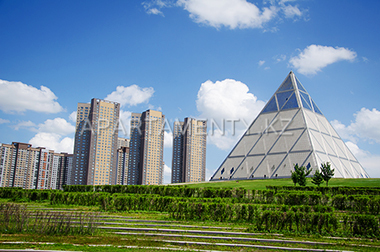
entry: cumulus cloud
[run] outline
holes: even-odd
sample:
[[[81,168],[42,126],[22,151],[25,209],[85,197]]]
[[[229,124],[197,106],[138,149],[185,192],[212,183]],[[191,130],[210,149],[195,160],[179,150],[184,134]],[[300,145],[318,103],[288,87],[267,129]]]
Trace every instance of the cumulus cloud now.
[[[189,12],[189,16],[194,22],[217,28],[226,27],[231,29],[262,28],[270,21],[276,18],[281,19],[282,15],[286,18],[295,20],[304,15],[304,11],[300,9],[297,5],[289,4],[293,1],[276,1],[272,0],[268,1],[263,1],[264,7],[259,8],[258,5],[246,0],[169,0],[147,0],[142,3],[146,13],[164,16],[162,11],[164,8],[179,7]],[[272,31],[277,31],[276,27],[268,29]]]
[[[10,123],[10,121],[9,120],[0,118],[0,124]]]
[[[347,139],[356,143],[361,139],[366,140],[373,141],[380,144],[380,111],[374,108],[370,110],[366,108],[362,108],[362,109],[354,114],[355,119],[350,125],[346,126],[340,122],[336,120],[332,121],[331,123],[336,130],[343,139]]]
[[[172,172],[170,167],[168,165],[164,164],[164,184],[168,184],[171,183],[171,172]]]
[[[213,82],[209,80],[203,83],[199,89],[196,103],[198,111],[201,113],[200,118],[208,120],[208,137],[211,143],[215,144],[219,148],[225,150],[231,148],[234,143],[236,142],[259,113],[264,106],[266,102],[256,99],[258,98],[251,93],[249,93],[249,88],[242,82],[231,79],[226,79],[222,81]]]
[[[15,125],[14,125],[11,127],[15,130],[18,130],[22,128],[25,128],[33,131],[37,131],[36,130],[35,128],[36,124],[29,120],[30,121],[21,121]]]
[[[35,147],[45,147],[46,149],[53,150],[56,152],[60,152],[73,153],[74,139],[72,138],[66,137],[62,138],[62,136],[58,134],[54,133],[40,132],[35,135],[29,142],[31,144]]]
[[[119,119],[119,136],[124,137],[124,138],[129,137],[130,133],[130,126],[131,112],[129,111],[120,110]]]
[[[362,109],[354,114],[354,120],[347,126],[337,120],[333,120],[331,123],[342,139],[347,139],[346,145],[351,151],[368,173],[372,177],[380,177],[379,162],[380,164],[380,156],[361,149],[358,144],[362,141],[367,141],[373,144],[380,144],[380,131],[379,127],[380,123],[380,111],[374,108],[370,110],[366,108],[362,108]]]
[[[263,60],[261,60],[258,62],[259,66],[263,66],[261,65],[265,64],[265,61]]]
[[[349,61],[353,61],[357,56],[356,52],[342,47],[334,47],[318,45],[311,45],[306,48],[297,56],[290,58],[289,63],[300,73],[306,75],[313,75],[320,71],[327,66],[336,62],[344,60]]]
[[[57,118],[53,119],[49,119],[47,120],[42,124],[37,125],[39,126],[38,131],[41,132],[49,133],[53,133],[61,135],[67,135],[75,132],[75,126],[72,125],[64,119],[62,118]]]
[[[73,111],[69,116],[69,120],[76,123],[77,115],[77,111]]]
[[[171,132],[164,131],[164,148],[172,148],[173,140],[173,133]]]
[[[140,88],[140,87],[136,85],[132,85],[127,87],[122,86],[118,86],[115,91],[108,95],[105,99],[111,101],[118,102],[123,106],[127,105],[128,106],[135,106],[142,103],[147,103],[152,96],[153,96],[154,90],[152,87],[146,88]]]
[[[37,133],[33,138],[28,141],[35,147],[45,147],[46,149],[53,150],[56,152],[63,152],[72,153],[74,145],[74,139],[68,136],[69,135],[73,134],[75,130],[75,126],[74,126],[63,118],[57,118],[53,119],[49,119],[42,123],[37,125],[31,121],[21,122],[13,127],[17,130],[20,128],[26,128]]]
[[[198,92],[196,104],[199,112],[201,112],[201,117],[211,119],[211,118],[218,119],[245,119],[250,121],[253,120],[265,104],[266,102],[258,100],[254,94],[250,93],[247,85],[239,81],[231,79],[224,79],[226,80],[213,82],[209,80],[201,84],[201,86]]]
[[[177,4],[182,7],[190,13],[190,18],[194,20],[195,22],[205,24],[217,28],[224,26],[233,29],[238,28],[242,29],[247,28],[262,28],[263,24],[271,20],[276,14],[278,10],[275,6],[265,7],[261,10],[255,5],[245,0],[210,0],[206,1],[202,0],[178,0]]]
[[[371,154],[370,152],[360,149],[358,145],[350,141],[349,141],[345,143],[347,146],[363,167],[369,175],[370,177],[379,178],[380,178],[380,171],[379,166],[380,160],[380,156],[378,155]]]
[[[22,113],[28,110],[31,111],[49,113],[57,113],[63,111],[63,109],[57,101],[56,102],[57,98],[53,92],[49,88],[41,85],[39,89],[21,82],[16,82],[10,81],[0,80],[0,110],[6,113]]]

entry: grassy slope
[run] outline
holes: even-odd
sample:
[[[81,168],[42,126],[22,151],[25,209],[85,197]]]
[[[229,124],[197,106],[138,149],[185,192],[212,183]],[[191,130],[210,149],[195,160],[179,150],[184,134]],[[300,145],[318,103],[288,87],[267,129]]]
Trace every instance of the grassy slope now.
[[[183,185],[187,185],[189,187],[231,187],[229,188],[241,187],[252,190],[253,189],[266,189],[266,185],[290,186],[294,186],[292,181],[289,177],[288,179],[274,179],[252,180],[228,181],[214,182],[197,183],[189,184],[184,183]],[[360,187],[361,186],[380,187],[380,178],[360,179],[348,179],[334,178],[329,181],[329,186],[351,186],[355,187],[356,186]],[[311,178],[308,178],[307,182],[307,186],[316,186],[311,183]],[[321,186],[325,186],[324,182]]]

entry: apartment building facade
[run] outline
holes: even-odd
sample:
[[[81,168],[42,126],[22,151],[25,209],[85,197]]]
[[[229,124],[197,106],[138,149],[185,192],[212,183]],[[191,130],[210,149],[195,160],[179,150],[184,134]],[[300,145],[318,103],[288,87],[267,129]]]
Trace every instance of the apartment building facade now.
[[[193,118],[185,118],[184,122],[176,121],[173,126],[173,146],[172,169],[172,176],[171,183],[190,182],[196,182],[205,181],[206,165],[206,150],[207,128],[207,122],[203,120],[197,120]]]
[[[25,143],[14,142],[11,144],[0,144],[0,187],[21,187],[25,189],[62,189],[62,186],[67,183],[64,177],[71,168],[70,164],[72,163],[72,155],[65,153],[56,153],[52,150],[47,150],[41,147],[34,148],[32,145]]]
[[[113,185],[117,183],[117,158],[118,136],[118,128],[120,108],[120,103],[93,98],[90,104],[84,103],[78,103],[76,128],[74,150],[73,169],[70,174],[70,184],[75,185]]]
[[[164,167],[163,159],[164,135],[163,126],[165,121],[165,117],[160,111],[148,110],[142,113],[131,113],[131,127],[129,157],[128,171],[127,184],[132,185],[157,185],[163,183]]]

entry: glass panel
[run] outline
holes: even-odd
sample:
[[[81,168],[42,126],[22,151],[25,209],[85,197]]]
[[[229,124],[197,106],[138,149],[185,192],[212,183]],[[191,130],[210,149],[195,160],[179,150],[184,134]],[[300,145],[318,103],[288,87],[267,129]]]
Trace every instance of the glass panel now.
[[[314,109],[314,112],[318,113],[322,115],[324,115],[322,113],[317,106],[313,100],[311,99],[312,100],[312,104]]]
[[[308,103],[308,101],[307,103],[303,97],[301,97],[302,104],[304,108],[306,108],[310,110],[312,110],[312,109]]]
[[[298,101],[297,103],[296,95],[293,93],[290,98],[289,98],[287,103],[283,106],[282,110],[290,109],[295,108],[299,108]]]
[[[267,103],[266,107],[263,109],[262,113],[264,113],[278,111],[277,106],[276,100],[274,95],[271,100]]]
[[[307,92],[297,78],[296,79],[297,85],[299,90],[306,92]]]
[[[293,87],[292,82],[290,76],[288,76],[288,77],[280,87],[278,90],[278,91],[282,91],[293,90]]]
[[[281,109],[285,103],[286,103],[293,92],[294,91],[289,91],[285,92],[279,93],[276,94],[278,103],[279,109]]]

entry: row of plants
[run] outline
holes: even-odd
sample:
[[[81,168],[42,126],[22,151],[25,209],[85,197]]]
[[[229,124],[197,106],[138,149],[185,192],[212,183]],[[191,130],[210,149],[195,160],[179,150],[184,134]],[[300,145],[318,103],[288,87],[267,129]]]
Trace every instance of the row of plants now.
[[[331,197],[329,194],[323,194],[318,191],[298,191],[276,190],[257,190],[250,198],[201,198],[185,197],[163,196],[156,194],[135,194],[94,192],[85,192],[81,193],[75,192],[64,192],[56,190],[26,190],[10,188],[0,188],[0,198],[10,198],[14,201],[41,201],[48,200],[53,204],[97,206],[104,204],[107,206],[106,202],[112,202],[115,198],[120,197],[142,201],[138,204],[146,204],[146,202],[158,202],[162,200],[173,202],[178,201],[182,202],[203,203],[223,203],[234,204],[238,203],[259,204],[267,204],[288,205],[292,206],[297,205],[306,205],[311,206],[322,205],[344,211],[351,211],[359,213],[370,214],[376,215],[380,214],[380,195],[345,195],[339,194]]]
[[[340,194],[333,196],[318,191],[276,190],[257,190],[250,194],[249,198],[243,197],[239,198],[235,197],[216,198],[210,197],[201,198],[164,196],[158,194],[116,193],[102,192],[66,192],[55,190],[23,190],[19,188],[0,188],[0,197],[9,198],[15,201],[48,201],[53,204],[97,206],[104,211],[156,211],[169,213],[173,218],[181,220],[207,220],[227,222],[242,222],[251,224],[252,229],[269,231],[274,230],[308,232],[315,230],[322,234],[326,233],[333,234],[337,229],[340,234],[353,235],[374,236],[379,235],[379,219],[380,197],[376,195],[346,195]]]
[[[250,191],[243,188],[191,188],[184,186],[171,186],[149,185],[100,185],[96,186],[82,185],[64,185],[63,188],[65,192],[98,192],[117,193],[140,194],[155,194],[163,196],[189,197],[200,198],[215,198],[219,197],[226,198],[249,198]]]
[[[44,211],[28,211],[25,205],[10,203],[0,204],[0,233],[22,233],[45,234],[49,235],[56,234],[94,234],[97,228],[97,215],[95,214],[79,212],[71,213],[48,212]]]
[[[317,191],[322,193],[323,194],[329,194],[333,196],[336,195],[340,194],[345,195],[380,195],[380,187],[352,187],[348,186],[330,187],[326,187],[304,186],[271,186],[269,185],[265,187],[269,190],[274,190],[275,192],[284,191]]]
[[[311,232],[317,232],[321,234],[333,234],[338,232],[348,235],[357,235],[375,237],[379,235],[379,227],[380,221],[379,216],[353,213],[348,212],[344,213],[334,213],[334,208],[322,205],[294,205],[296,206],[273,204],[269,205],[247,204],[236,203],[232,204],[222,202],[214,203],[210,198],[208,202],[197,202],[198,199],[185,198],[179,197],[163,197],[156,195],[145,195],[139,196],[135,195],[109,194],[95,194],[88,193],[84,194],[99,199],[99,205],[103,211],[150,211],[169,212],[171,217],[180,220],[207,220],[223,222],[244,222],[252,224],[251,229],[257,231],[271,231],[275,230],[284,231]],[[79,194],[67,193],[62,193],[59,197],[57,193],[54,198],[51,203],[69,203],[66,199]],[[72,197],[72,203],[77,204],[82,201],[78,198]]]

